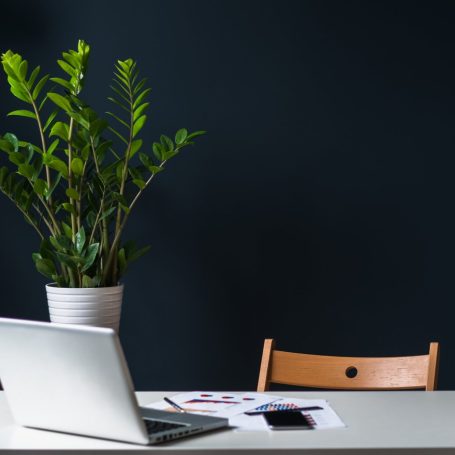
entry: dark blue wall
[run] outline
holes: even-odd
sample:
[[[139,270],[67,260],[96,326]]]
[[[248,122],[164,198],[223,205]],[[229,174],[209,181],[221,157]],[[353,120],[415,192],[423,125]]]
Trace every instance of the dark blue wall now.
[[[454,285],[454,168],[455,6],[454,2],[276,1],[103,1],[24,1],[3,3],[0,33],[1,50],[12,49],[57,74],[56,57],[82,37],[92,45],[92,60],[85,96],[101,112],[107,110],[108,87],[115,58],[134,57],[153,88],[151,122],[143,137],[149,141],[184,126],[210,132],[196,147],[173,161],[138,206],[127,232],[140,243],[152,245],[151,253],[135,265],[127,276],[121,338],[138,389],[254,389],[264,337],[276,337],[281,349],[343,355],[390,355],[423,353],[432,339],[442,342],[440,387],[455,388]],[[2,197],[0,231],[1,316],[47,320],[43,278],[35,272],[30,256],[38,241],[8,200]],[[13,131],[33,140],[35,132],[26,120],[3,117],[16,106],[2,77],[0,84],[1,132]]]

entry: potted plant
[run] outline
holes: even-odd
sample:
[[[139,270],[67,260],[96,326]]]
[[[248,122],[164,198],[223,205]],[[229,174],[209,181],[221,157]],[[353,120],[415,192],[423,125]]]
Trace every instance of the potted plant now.
[[[123,240],[122,235],[126,224],[137,202],[157,174],[165,169],[168,161],[193,142],[194,137],[202,135],[204,131],[189,132],[183,128],[178,130],[173,138],[164,135],[148,149],[139,136],[147,121],[148,97],[150,90],[146,85],[146,79],[140,77],[136,62],[132,59],[118,60],[115,67],[109,100],[115,109],[107,114],[110,122],[98,115],[81,96],[87,73],[90,46],[80,39],[77,49],[62,53],[62,59],[57,61],[65,77],[52,77],[48,74],[42,74],[39,66],[29,70],[28,63],[20,55],[9,50],[2,55],[1,60],[12,94],[26,106],[7,115],[27,118],[35,123],[38,142],[19,139],[11,132],[0,136],[0,150],[4,152],[0,170],[0,190],[13,202],[36,233],[41,242],[39,251],[32,255],[37,270],[53,282],[46,286],[51,322],[76,323],[112,327],[118,331],[123,289],[120,280],[130,263],[144,254],[149,247],[137,248],[134,242]]]

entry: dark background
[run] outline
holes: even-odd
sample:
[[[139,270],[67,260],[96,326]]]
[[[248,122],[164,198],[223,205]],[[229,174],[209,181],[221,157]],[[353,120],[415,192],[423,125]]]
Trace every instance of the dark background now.
[[[255,389],[264,337],[275,337],[283,350],[340,355],[405,355],[425,353],[431,340],[441,341],[440,389],[453,389],[455,381],[454,287],[455,219],[453,213],[455,42],[455,6],[454,2],[276,1],[53,1],[26,1],[2,3],[1,51],[11,48],[52,73],[62,75],[55,62],[61,51],[74,47],[80,37],[92,44],[91,65],[84,96],[100,113],[112,107],[105,101],[115,59],[134,57],[153,88],[149,126],[142,136],[150,142],[181,127],[209,131],[196,146],[172,161],[137,207],[126,234],[153,248],[125,276],[126,292],[120,334],[136,386],[141,390]],[[38,238],[5,196],[1,202],[1,316],[48,320],[43,278],[34,269],[30,253],[38,249]],[[22,138],[35,139],[35,127],[29,119],[5,118],[6,113],[18,107],[3,77],[0,81],[1,132],[14,131]]]

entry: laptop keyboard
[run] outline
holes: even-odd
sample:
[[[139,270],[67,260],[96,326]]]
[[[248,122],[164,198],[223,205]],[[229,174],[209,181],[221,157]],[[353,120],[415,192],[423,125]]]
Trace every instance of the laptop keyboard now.
[[[172,423],[163,421],[144,419],[144,422],[146,426],[148,434],[153,434],[178,428],[185,427],[188,425]]]

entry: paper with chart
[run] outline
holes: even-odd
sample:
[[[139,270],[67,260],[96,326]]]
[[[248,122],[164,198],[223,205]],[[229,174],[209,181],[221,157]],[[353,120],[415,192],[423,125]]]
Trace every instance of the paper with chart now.
[[[287,409],[306,408],[321,408],[298,411],[304,413],[312,422],[315,430],[346,427],[345,425],[326,400],[315,399],[278,398],[279,399],[258,408],[258,410],[265,411],[270,411]],[[272,431],[268,427],[264,418],[262,415],[248,415],[244,413],[238,415],[232,416],[229,420],[230,425],[236,427],[236,431]]]
[[[182,393],[169,397],[187,412],[209,415],[228,418],[237,414],[241,414],[245,412],[276,400],[281,397],[257,393],[237,393],[215,392],[204,392],[196,391],[190,392]],[[144,407],[175,412],[176,410],[163,400],[149,404]]]
[[[238,431],[270,431],[262,415],[248,415],[244,413],[250,412],[284,410],[290,410],[298,408],[320,408],[300,411],[304,413],[312,420],[315,429],[341,428],[346,426],[326,400],[316,399],[304,399],[290,398],[258,393],[242,393],[208,392],[195,391],[177,394],[169,397],[187,412],[229,418],[229,424]],[[178,412],[164,400],[148,404],[145,407],[173,412]]]

